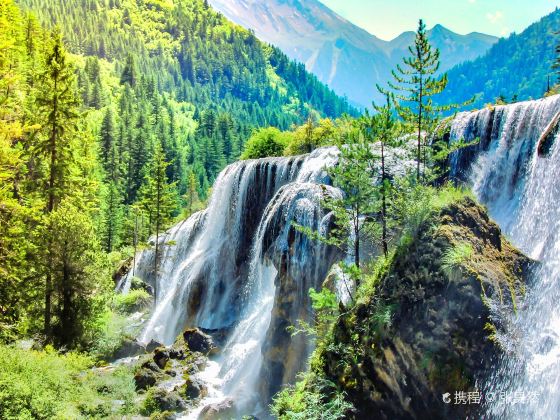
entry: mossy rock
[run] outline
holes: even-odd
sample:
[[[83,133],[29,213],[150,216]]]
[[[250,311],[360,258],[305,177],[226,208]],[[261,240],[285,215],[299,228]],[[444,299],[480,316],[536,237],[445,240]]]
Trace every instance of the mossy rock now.
[[[477,414],[468,410],[476,407],[448,405],[442,402],[441,395],[447,392],[474,390],[476,378],[480,379],[491,372],[492,362],[502,351],[489,336],[490,304],[499,305],[505,310],[514,311],[519,300],[523,298],[525,282],[535,263],[511,246],[503,236],[499,228],[488,216],[485,209],[467,197],[448,205],[422,223],[415,236],[397,251],[387,272],[379,279],[374,296],[357,305],[349,312],[340,316],[334,328],[331,342],[325,346],[322,356],[325,376],[335,382],[357,409],[354,417],[395,418],[463,418]],[[450,252],[458,249],[452,268],[448,266]]]

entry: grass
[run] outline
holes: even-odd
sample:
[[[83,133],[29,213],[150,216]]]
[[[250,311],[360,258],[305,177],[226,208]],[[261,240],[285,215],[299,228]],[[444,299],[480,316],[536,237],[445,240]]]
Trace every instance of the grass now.
[[[58,354],[51,347],[43,351],[23,350],[12,346],[0,345],[0,418],[8,420],[17,419],[48,419],[119,418],[133,411],[135,394],[133,376],[130,370],[123,368],[110,372],[92,370],[93,358],[77,353]]]

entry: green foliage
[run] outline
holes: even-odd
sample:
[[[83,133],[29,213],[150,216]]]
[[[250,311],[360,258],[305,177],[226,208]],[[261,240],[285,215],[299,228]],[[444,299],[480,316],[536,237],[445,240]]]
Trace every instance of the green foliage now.
[[[241,159],[254,159],[277,156],[282,156],[292,137],[290,133],[282,132],[276,128],[272,127],[257,130],[249,139],[246,144]]]
[[[281,420],[311,419],[332,420],[344,419],[352,408],[352,405],[346,401],[343,393],[337,392],[334,384],[321,377],[309,372],[303,379],[297,382],[295,386],[286,388],[277,394],[274,398],[271,408],[272,414],[277,418]]]
[[[92,366],[92,360],[85,356],[73,353],[59,355],[52,350],[38,352],[18,349],[12,346],[0,345],[0,417],[4,419],[101,418],[120,416],[131,413],[135,393],[132,373],[126,369],[119,369],[111,373],[88,371]],[[124,402],[121,406],[114,406],[115,399]]]
[[[470,97],[477,96],[473,106],[481,108],[488,103],[493,103],[495,99],[501,96],[511,99],[515,94],[518,100],[536,99],[542,97],[546,91],[549,77],[554,85],[552,66],[556,57],[555,49],[558,42],[557,32],[560,25],[560,11],[556,10],[530,26],[519,34],[512,34],[508,37],[500,39],[485,55],[471,62],[466,62],[455,67],[448,72],[449,82],[445,97],[440,100],[441,103],[455,102],[459,103]]]
[[[117,311],[107,309],[101,318],[99,318],[96,327],[96,336],[87,351],[97,360],[111,360],[117,350],[120,349],[125,340],[132,338],[129,329],[130,320],[126,316]]]
[[[119,294],[115,296],[115,300],[114,305],[117,311],[122,313],[127,314],[131,313],[145,306],[151,302],[151,297],[148,292],[142,289],[132,290],[126,294]]]
[[[46,275],[52,279],[51,288],[53,333],[58,344],[74,347],[91,338],[96,332],[91,330],[96,320],[104,312],[104,301],[109,294],[112,287],[110,268],[102,256],[90,217],[66,199],[56,210],[49,214],[43,235],[50,247],[45,250],[45,259],[50,265],[45,267]]]
[[[449,247],[446,251],[442,258],[442,268],[446,274],[450,277],[464,264],[468,263],[474,252],[472,246],[468,243],[462,242]]]

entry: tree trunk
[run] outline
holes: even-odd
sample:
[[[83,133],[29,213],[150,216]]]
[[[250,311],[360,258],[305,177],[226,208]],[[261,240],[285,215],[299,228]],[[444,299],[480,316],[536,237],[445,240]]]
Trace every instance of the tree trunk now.
[[[382,140],[381,145],[381,153],[382,175],[382,240],[383,252],[386,258],[388,254],[387,233],[387,212],[386,191],[386,187],[385,183],[386,177],[385,166],[384,143]]]
[[[63,342],[68,345],[72,342],[74,335],[72,330],[73,328],[73,320],[71,316],[72,308],[71,285],[69,268],[65,257],[64,257],[62,285],[63,303],[61,318],[62,329],[61,338]]]
[[[48,196],[47,211],[48,215],[53,212],[55,205],[55,190],[57,151],[57,114],[58,108],[57,83],[58,81],[56,77],[54,80],[54,88],[52,120],[50,142],[51,152],[49,182],[48,188],[49,190]],[[47,341],[51,338],[51,330],[52,284],[52,276],[51,272],[53,263],[52,252],[52,238],[47,243],[48,249],[47,271],[45,286],[44,330]]]
[[[421,177],[421,171],[422,149],[421,134],[422,128],[423,106],[423,84],[422,75],[420,75],[419,90],[418,116],[417,147],[417,182],[420,183]]]

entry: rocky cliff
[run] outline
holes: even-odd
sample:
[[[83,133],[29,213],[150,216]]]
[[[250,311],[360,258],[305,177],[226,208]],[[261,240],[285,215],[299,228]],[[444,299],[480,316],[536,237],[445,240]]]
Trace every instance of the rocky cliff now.
[[[468,197],[448,206],[422,224],[414,238],[398,249],[387,271],[379,280],[374,296],[342,315],[335,325],[332,341],[322,353],[323,367],[327,377],[336,383],[357,410],[349,417],[390,419],[407,418],[463,418],[479,408],[478,404],[454,405],[455,391],[476,392],[476,382],[490,373],[491,363],[502,351],[492,338],[501,328],[496,312],[513,311],[524,294],[524,284],[533,263],[505,240],[498,226],[490,220],[484,209]],[[451,404],[444,403],[441,396],[450,392]]]

